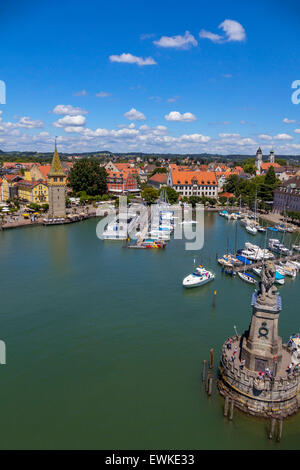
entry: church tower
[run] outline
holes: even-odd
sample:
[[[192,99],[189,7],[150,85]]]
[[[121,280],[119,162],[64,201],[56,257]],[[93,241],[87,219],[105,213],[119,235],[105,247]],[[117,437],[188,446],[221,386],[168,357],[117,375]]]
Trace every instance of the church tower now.
[[[66,215],[66,176],[63,170],[57,151],[56,142],[55,143],[55,149],[50,170],[47,177],[48,179],[49,205],[49,218],[64,218]]]
[[[273,149],[270,151],[269,159],[269,163],[274,163],[275,161],[275,157]]]
[[[256,153],[256,158],[255,165],[257,169],[257,173],[260,174],[261,174],[262,155],[262,152],[260,147],[259,147]]]

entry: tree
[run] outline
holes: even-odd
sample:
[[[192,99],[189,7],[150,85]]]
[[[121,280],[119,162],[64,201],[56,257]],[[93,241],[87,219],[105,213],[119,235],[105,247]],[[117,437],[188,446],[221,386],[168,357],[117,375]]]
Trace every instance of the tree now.
[[[219,202],[222,206],[226,205],[227,201],[227,198],[224,196],[220,196],[219,198]]]
[[[190,196],[189,199],[189,203],[193,206],[191,207],[195,207],[197,203],[198,204],[202,203],[201,198],[200,196]]]
[[[149,205],[153,203],[157,200],[159,196],[159,192],[154,188],[150,187],[146,187],[141,193],[141,196]]]
[[[79,192],[83,191],[90,196],[94,196],[98,194],[102,195],[107,192],[107,173],[104,167],[100,167],[99,163],[96,160],[84,158],[75,163],[69,174],[69,181],[68,185],[72,188],[74,192]]]
[[[273,166],[270,166],[270,167],[267,172],[265,176],[265,178],[264,182],[266,185],[275,186],[277,179],[276,181],[276,176],[275,171]]]
[[[179,196],[178,192],[171,187],[167,186],[160,187],[159,194],[164,190],[166,190],[167,196],[168,199],[170,204],[175,204],[178,200]]]
[[[167,168],[163,167],[158,167],[151,173],[151,177],[152,176],[158,173],[161,174],[163,174],[168,173],[168,172]]]

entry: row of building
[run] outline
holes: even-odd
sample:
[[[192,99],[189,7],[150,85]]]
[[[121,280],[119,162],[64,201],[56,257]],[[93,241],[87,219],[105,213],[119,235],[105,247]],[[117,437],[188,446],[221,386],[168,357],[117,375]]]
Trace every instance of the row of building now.
[[[17,197],[22,200],[31,203],[49,203],[49,176],[51,169],[51,165],[45,165],[38,163],[24,163],[4,162],[2,169],[4,173],[0,179],[0,200],[5,202],[9,199]],[[61,166],[64,176],[60,176],[59,178],[67,179],[72,163],[67,163],[63,162]]]
[[[232,166],[218,163],[186,165],[178,165],[170,162],[158,172],[153,174],[159,167],[146,163],[141,165],[134,160],[129,160],[125,163],[120,163],[112,160],[104,165],[107,173],[107,192],[115,195],[126,194],[140,194],[141,183],[146,183],[159,190],[162,186],[169,186],[178,192],[180,197],[203,196],[215,198],[222,194],[224,185],[230,176],[235,175],[245,179],[252,176],[244,173],[242,166]],[[2,170],[5,174],[0,179],[0,200],[5,201],[17,197],[26,202],[41,203],[49,203],[49,177],[52,166],[38,163],[7,163],[3,164]],[[267,161],[263,161],[261,149],[259,148],[256,154],[255,166],[257,175],[265,174],[271,166],[274,168],[276,176],[283,182],[275,193],[274,210],[279,211],[286,207],[290,210],[299,210],[299,196],[298,179],[291,180],[297,175],[294,167],[282,166],[275,162],[275,156],[272,150]],[[69,171],[73,167],[73,162],[60,162],[62,175],[58,177],[57,183],[67,181]],[[292,194],[296,194],[296,199],[291,200]]]

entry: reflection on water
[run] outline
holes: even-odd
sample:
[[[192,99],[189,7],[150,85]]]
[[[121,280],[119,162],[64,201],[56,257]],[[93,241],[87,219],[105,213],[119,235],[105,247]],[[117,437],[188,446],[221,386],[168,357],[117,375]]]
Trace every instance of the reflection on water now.
[[[216,253],[224,254],[228,239],[233,247],[236,229],[240,248],[249,237],[239,223],[227,221],[212,212],[205,215],[205,244],[201,251],[184,251],[184,240],[171,240],[165,250],[125,250],[120,243],[107,243],[96,238],[96,219],[64,226],[25,228],[0,233],[1,337],[7,344],[7,366],[0,366],[1,382],[1,415],[0,448],[49,448],[192,449],[259,449],[278,448],[277,444],[267,439],[265,423],[236,412],[232,424],[223,419],[223,399],[216,393],[208,400],[201,382],[202,359],[208,359],[209,349],[214,348],[217,368],[218,356],[224,340],[234,333],[234,325],[240,333],[249,327],[252,286],[222,274],[217,264]],[[279,331],[285,341],[298,327],[299,279],[288,281],[280,290],[283,298],[283,309],[279,321]],[[194,258],[217,274],[214,281],[199,288],[183,290],[182,279],[193,270]],[[285,422],[280,448],[299,448],[300,418],[298,414]],[[264,235],[258,234],[252,241],[263,243]],[[213,309],[213,290],[217,290],[216,305]]]

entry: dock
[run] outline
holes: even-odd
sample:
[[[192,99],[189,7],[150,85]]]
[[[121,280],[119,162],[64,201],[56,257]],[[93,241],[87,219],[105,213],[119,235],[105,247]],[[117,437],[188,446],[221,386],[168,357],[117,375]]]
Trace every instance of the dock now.
[[[239,272],[243,272],[246,268],[247,271],[252,270],[252,269],[257,267],[261,267],[263,262],[264,261],[260,260],[258,261],[253,263],[245,266],[244,264],[243,264],[239,266],[234,266],[231,268],[235,273]],[[277,261],[296,261],[300,260],[300,253],[296,253],[291,255],[285,256],[275,256],[275,257],[272,261],[276,262]]]

